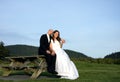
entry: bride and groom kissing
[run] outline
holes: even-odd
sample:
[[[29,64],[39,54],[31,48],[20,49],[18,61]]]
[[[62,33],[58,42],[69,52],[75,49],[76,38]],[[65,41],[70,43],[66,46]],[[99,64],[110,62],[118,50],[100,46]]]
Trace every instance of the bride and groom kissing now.
[[[47,33],[42,35],[40,38],[40,46],[38,52],[39,55],[45,55],[46,60],[47,64],[47,71],[50,73],[55,74],[61,78],[69,79],[73,80],[78,78],[79,76],[78,71],[75,65],[70,59],[68,55],[62,48],[63,43],[65,43],[65,40],[60,38],[60,32],[57,30],[49,29]]]

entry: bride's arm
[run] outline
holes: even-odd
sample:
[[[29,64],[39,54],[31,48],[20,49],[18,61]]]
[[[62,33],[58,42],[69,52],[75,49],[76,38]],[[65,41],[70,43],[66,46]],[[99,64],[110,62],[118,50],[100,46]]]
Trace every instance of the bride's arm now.
[[[63,39],[61,39],[60,44],[61,49],[62,47],[65,42],[65,40]]]
[[[51,55],[55,55],[55,53],[53,49],[52,43],[51,41],[50,46]]]

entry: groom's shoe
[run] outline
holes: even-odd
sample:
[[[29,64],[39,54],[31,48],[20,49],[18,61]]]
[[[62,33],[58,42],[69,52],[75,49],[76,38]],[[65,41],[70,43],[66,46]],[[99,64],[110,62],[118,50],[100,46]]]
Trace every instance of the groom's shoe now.
[[[52,74],[59,74],[55,71],[52,71]]]
[[[62,77],[58,75],[55,77],[60,78]]]
[[[55,74],[59,74],[55,71],[47,71],[50,73]]]

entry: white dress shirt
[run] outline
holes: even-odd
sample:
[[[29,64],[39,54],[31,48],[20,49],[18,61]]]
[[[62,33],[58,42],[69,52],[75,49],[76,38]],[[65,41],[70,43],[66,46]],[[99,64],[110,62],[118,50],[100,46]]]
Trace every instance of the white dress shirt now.
[[[47,33],[48,42],[50,42],[50,37]]]

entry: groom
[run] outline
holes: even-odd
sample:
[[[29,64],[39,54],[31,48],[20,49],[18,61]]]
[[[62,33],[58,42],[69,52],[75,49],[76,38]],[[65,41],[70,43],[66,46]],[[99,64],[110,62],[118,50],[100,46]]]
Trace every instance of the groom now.
[[[38,52],[39,55],[45,55],[46,60],[47,64],[47,70],[48,72],[53,74],[57,74],[56,70],[55,72],[55,67],[56,55],[52,56],[50,50],[49,51],[49,46],[51,41],[51,37],[52,39],[51,35],[53,32],[52,28],[51,30],[50,28],[47,33],[48,34],[43,34],[40,39],[40,46]]]

